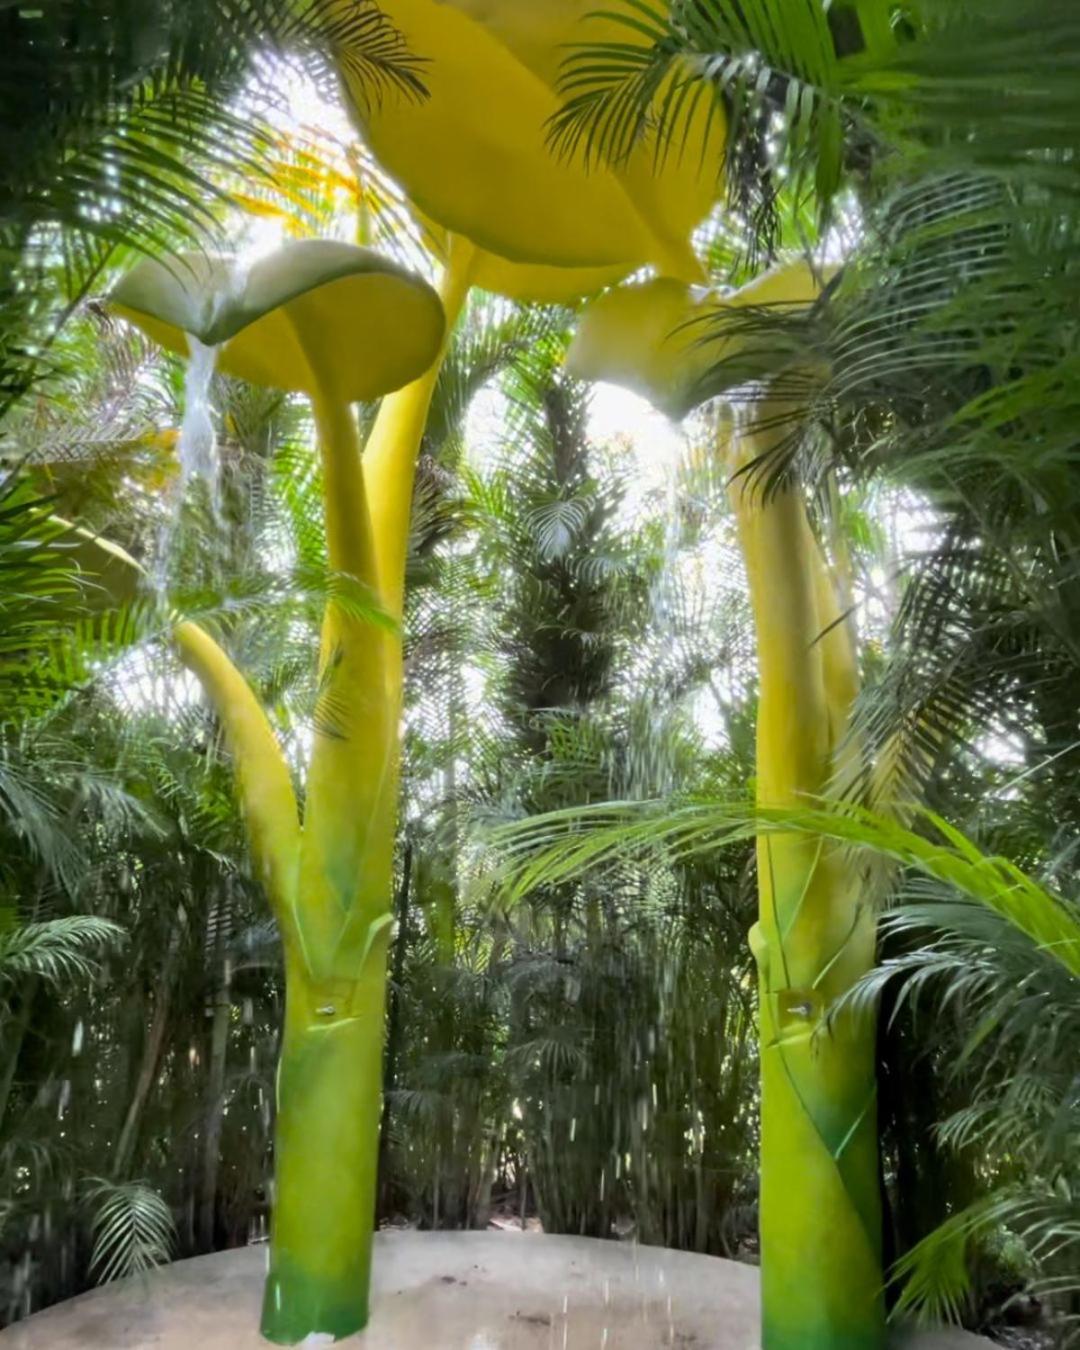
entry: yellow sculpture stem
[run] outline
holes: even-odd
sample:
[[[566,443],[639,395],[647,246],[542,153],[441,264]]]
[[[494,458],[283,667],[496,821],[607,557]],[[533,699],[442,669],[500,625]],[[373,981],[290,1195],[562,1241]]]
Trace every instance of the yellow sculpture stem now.
[[[874,962],[874,921],[860,894],[858,873],[840,849],[803,834],[762,836],[758,846],[760,916],[751,938],[759,968],[762,1096],[761,1185],[763,1350],[879,1350],[884,1343],[873,1020],[848,1013],[829,1016],[833,1004]],[[744,474],[733,480],[732,495],[756,625],[759,677],[757,788],[759,805],[784,808],[804,806],[829,789],[859,682],[853,644],[824,554],[809,525],[802,488],[794,481],[770,488]],[[784,433],[784,409],[776,404],[755,413],[756,423],[735,446],[738,468],[769,452]]]
[[[442,356],[423,377],[384,401],[364,456],[351,406],[325,389],[313,400],[322,467],[330,565],[360,583],[381,613],[362,612],[363,595],[332,597],[326,608],[320,651],[321,693],[302,832],[287,765],[255,695],[215,642],[193,624],[179,625],[175,640],[222,718],[233,754],[252,848],[280,918],[286,946],[286,1023],[279,1073],[275,1208],[262,1326],[268,1339],[291,1345],[313,1330],[342,1337],[362,1328],[367,1319],[376,1171],[385,984],[397,804],[402,673],[400,630],[415,467]],[[443,287],[448,337],[469,289],[473,247],[455,240]],[[312,334],[309,357],[318,352],[318,334]]]
[[[379,505],[373,522],[383,604],[391,615],[400,620],[403,611],[404,581],[416,464],[432,398],[456,322],[472,282],[477,256],[476,248],[461,236],[451,236],[446,270],[439,289],[446,317],[446,334],[442,355],[422,377],[383,400],[364,453],[364,472],[370,501]]]
[[[369,922],[387,906],[393,841],[394,791],[391,766],[395,756],[396,718],[390,711],[391,636],[377,614],[356,611],[365,600],[374,610],[379,602],[370,510],[362,470],[359,436],[351,407],[322,395],[314,401],[323,477],[329,558],[334,571],[347,573],[368,589],[368,596],[332,598],[326,607],[321,646],[321,684],[314,746],[308,779],[299,891],[302,901],[298,914],[311,971],[321,979],[354,975],[358,962],[353,922]]]
[[[262,1326],[268,1339],[291,1344],[313,1329],[343,1336],[362,1328],[367,1319],[377,1165],[386,963],[397,807],[402,673],[401,629],[348,614],[338,602],[327,611],[323,644],[324,710],[334,724],[318,727],[310,775],[301,867],[299,918],[308,955],[307,968],[288,967],[286,1023],[279,1078],[276,1163],[277,1195]],[[425,376],[384,401],[362,463],[351,413],[322,401],[317,406],[331,561],[371,585],[383,610],[400,625],[416,461],[442,359]],[[472,249],[454,249],[443,290],[449,333],[467,291]]]
[[[294,899],[301,844],[301,834],[297,804],[287,763],[264,712],[249,685],[216,642],[198,625],[186,621],[175,628],[173,638],[185,664],[193,671],[219,714],[235,764],[242,808],[254,860],[287,942],[295,936]]]
[[[315,401],[324,484],[330,565],[367,585],[384,619],[355,615],[337,601],[328,606],[322,641],[322,691],[319,722],[309,777],[300,887],[304,900],[300,915],[307,953],[319,978],[341,978],[353,971],[370,928],[389,908],[398,784],[398,728],[402,699],[401,639],[391,625],[400,623],[416,461],[441,363],[441,357],[424,376],[384,400],[363,457],[351,410],[324,396]],[[455,241],[443,286],[449,333],[468,288],[473,248]]]
[[[349,405],[321,393],[312,400],[321,459],[328,557],[332,570],[350,575],[374,591],[378,584],[378,577],[370,510],[362,463],[362,453],[354,413]]]

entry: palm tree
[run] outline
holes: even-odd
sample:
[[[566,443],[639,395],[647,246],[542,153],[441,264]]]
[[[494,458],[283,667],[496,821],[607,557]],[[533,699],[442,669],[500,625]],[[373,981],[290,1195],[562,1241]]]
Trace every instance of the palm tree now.
[[[544,889],[508,919],[504,964],[511,1028],[504,1061],[522,1137],[522,1193],[531,1186],[545,1230],[610,1236],[615,1224],[633,1223],[640,1237],[706,1250],[727,1250],[736,1240],[731,1226],[756,1113],[743,1096],[752,1053],[743,976],[741,858],[693,874],[656,865],[594,884]],[[557,331],[516,364],[505,387],[511,401],[506,446],[475,491],[482,525],[478,571],[495,577],[493,638],[499,653],[496,690],[503,721],[472,790],[485,816],[514,817],[627,792],[648,794],[696,772],[700,749],[680,717],[700,681],[701,665],[678,654],[702,614],[679,615],[677,597],[667,594],[666,626],[660,640],[649,637],[658,587],[674,590],[674,578],[656,576],[658,530],[626,519],[627,468],[605,462],[587,434],[589,393],[562,368],[566,337]]]
[[[161,649],[162,620],[155,599],[138,598],[115,610],[86,566],[99,560],[86,541],[107,527],[143,556],[150,556],[161,524],[160,485],[170,472],[171,429],[179,421],[167,364],[156,363],[145,346],[94,319],[69,329],[82,343],[84,363],[59,400],[8,416],[26,460],[5,482],[3,746],[8,778],[4,827],[11,969],[5,980],[2,1144],[7,1318],[80,1291],[90,1279],[116,1278],[162,1259],[247,1239],[265,1225],[273,1062],[281,998],[280,952],[250,874],[217,730],[203,710],[192,706],[174,660]],[[272,468],[277,452],[284,463],[298,426],[280,397],[257,406],[250,393],[218,381],[233,522],[224,595],[205,556],[206,526],[195,508],[185,512],[176,541],[176,580],[202,612],[228,613],[236,634],[251,647],[251,634],[315,632],[326,593],[325,570],[298,561],[289,579],[264,571],[255,541],[265,530],[279,538],[289,496]],[[291,644],[283,642],[265,679],[304,713],[315,693],[290,689]],[[88,531],[76,535],[51,513],[83,519]],[[151,686],[161,715],[146,707]]]

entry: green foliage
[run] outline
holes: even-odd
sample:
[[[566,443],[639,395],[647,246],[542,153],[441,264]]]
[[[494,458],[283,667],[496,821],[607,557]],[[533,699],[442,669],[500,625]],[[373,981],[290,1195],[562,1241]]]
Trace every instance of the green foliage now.
[[[172,1213],[157,1192],[140,1182],[115,1183],[101,1178],[91,1178],[86,1185],[86,1200],[93,1208],[92,1226],[94,1241],[91,1263],[100,1284],[144,1273],[168,1261],[174,1246],[176,1234]]]
[[[629,674],[633,662],[656,669],[682,699],[696,694],[703,677],[695,646],[702,616],[673,584],[666,613],[679,641],[654,644],[648,627],[660,535],[625,510],[626,482],[616,455],[588,442],[586,393],[561,370],[562,315],[487,316],[477,310],[449,364],[486,373],[498,438],[462,464],[450,408],[460,407],[457,376],[442,384],[418,492],[406,646],[409,687],[404,911],[393,946],[384,1205],[427,1226],[483,1225],[492,1209],[527,1217],[535,1208],[549,1230],[606,1235],[630,1225],[643,1240],[733,1252],[753,1228],[749,1152],[755,1126],[754,1053],[745,969],[746,894],[736,873],[705,867],[695,879],[663,869],[624,877],[616,888],[554,888],[513,916],[491,908],[489,857],[472,835],[469,818],[512,817],[557,803],[608,797],[614,786],[666,783],[675,765],[693,772],[696,748],[669,710]]]
[[[50,920],[17,926],[0,935],[0,984],[9,986],[21,977],[36,976],[48,983],[61,988],[69,982],[90,980],[100,972],[100,963],[95,959],[101,950],[120,945],[125,935],[120,925],[94,915],[73,915]]]
[[[851,120],[845,104],[841,69],[847,40],[853,35],[862,47],[858,18],[852,27],[847,7],[812,2],[790,6],[779,0],[678,0],[670,7],[653,0],[623,0],[608,12],[628,29],[625,42],[583,43],[566,57],[561,81],[565,102],[551,127],[554,146],[563,153],[619,161],[656,125],[656,158],[697,155],[701,127],[716,115],[711,109],[717,99],[728,111],[729,139],[725,168],[730,206],[752,238],[751,253],[773,254],[779,241],[784,194],[795,201],[815,200],[822,223],[828,224],[844,174]],[[875,4],[865,6],[864,24],[887,46],[892,40]]]
[[[775,0],[613,0],[627,41],[569,50],[552,152],[619,159],[654,132],[658,158],[696,154],[688,127],[721,99],[729,120],[728,204],[699,241],[713,276],[742,281],[791,243],[847,265],[809,313],[745,312],[734,320],[797,409],[778,455],[749,475],[756,491],[798,472],[856,558],[856,600],[871,612],[856,733],[859,768],[843,808],[772,815],[750,809],[755,691],[749,619],[714,462],[681,474],[662,522],[654,500],[638,503],[618,450],[590,444],[588,394],[561,367],[570,315],[475,301],[440,380],[419,470],[409,571],[405,795],[388,1053],[382,1208],[430,1227],[483,1225],[494,1210],[541,1215],[546,1227],[736,1254],[753,1238],[756,1110],[753,984],[747,951],[754,834],[802,830],[857,851],[885,900],[880,966],[850,997],[884,1009],[880,1062],[898,1310],[978,1322],[988,1311],[979,1266],[1003,1243],[1051,1310],[1077,1296],[1078,748],[1076,129],[1080,24],[1070,4]],[[312,661],[327,595],[370,622],[386,622],[362,587],[328,569],[307,414],[289,399],[216,378],[211,397],[224,467],[224,529],[197,488],[168,525],[182,371],[84,303],[132,253],[216,243],[236,183],[273,201],[267,107],[283,62],[299,63],[330,94],[329,66],[351,61],[369,98],[424,97],[424,73],[375,4],[341,6],[339,23],[281,0],[77,4],[4,10],[0,84],[10,107],[0,159],[1,352],[0,360],[0,914],[0,1205],[5,1271],[0,1312],[8,1320],[85,1286],[106,1279],[264,1233],[273,1076],[282,989],[277,940],[247,866],[219,729],[162,642],[168,607],[150,594],[110,605],[55,515],[86,523],[149,564],[172,527],[167,603],[209,625],[253,679],[297,770],[316,724],[334,724]],[[361,228],[414,255],[418,234],[360,149],[366,193]],[[305,220],[336,221],[290,179]],[[729,368],[701,384],[701,402],[732,382]]]
[[[219,236],[228,179],[264,178],[274,135],[263,113],[284,62],[298,63],[330,83],[328,62],[336,52],[367,97],[378,98],[393,90],[413,98],[425,96],[418,64],[374,0],[343,7],[331,18],[317,0],[244,0],[236,4],[213,0],[137,4],[127,0],[50,0],[37,8],[6,6],[0,24],[3,42],[0,72],[3,123],[20,133],[7,135],[0,158],[0,250],[6,281],[0,291],[0,309],[5,335],[0,354],[0,415],[52,366],[46,355],[71,312],[99,283],[117,250],[164,252]]]

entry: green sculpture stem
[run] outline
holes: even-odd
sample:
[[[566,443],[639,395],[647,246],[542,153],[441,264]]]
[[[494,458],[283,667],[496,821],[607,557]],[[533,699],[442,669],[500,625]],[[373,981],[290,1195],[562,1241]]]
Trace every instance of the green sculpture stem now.
[[[884,1350],[874,1017],[847,1012],[829,1015],[831,1004],[873,966],[875,917],[860,895],[860,875],[851,860],[837,847],[804,835],[763,836],[757,844],[760,912],[751,939],[759,970],[762,1103],[760,1214],[763,1350]],[[757,792],[761,806],[800,806],[825,794],[847,748],[845,734],[858,685],[854,646],[826,559],[811,529],[801,487],[790,483],[768,492],[745,475],[734,479],[732,492],[755,618],[759,676]],[[783,409],[773,404],[735,446],[739,466],[771,450],[784,431]]]
[[[273,1210],[270,1264],[264,1293],[262,1331],[269,1341],[295,1345],[314,1331],[342,1338],[362,1329],[368,1321],[377,1167],[377,1140],[381,1108],[382,1036],[385,995],[385,941],[374,942],[355,981],[318,983],[302,968],[288,962],[285,1025],[278,1071]]]
[[[280,1344],[296,1344],[314,1332],[343,1337],[363,1329],[368,1319],[381,1093],[386,980],[399,774],[399,730],[403,693],[401,625],[414,476],[420,446],[443,357],[423,377],[384,399],[366,449],[362,450],[353,411],[324,386],[313,399],[322,468],[330,566],[362,583],[382,613],[377,622],[340,598],[328,601],[320,645],[321,698],[302,828],[287,763],[255,694],[215,641],[193,623],[175,629],[176,646],[218,711],[232,752],[253,856],[281,926],[286,966],[286,1014],[278,1076],[275,1179],[270,1260],[262,1317],[263,1335]],[[456,242],[442,286],[448,341],[469,289],[474,250]],[[318,372],[318,334],[306,345],[312,369]]]

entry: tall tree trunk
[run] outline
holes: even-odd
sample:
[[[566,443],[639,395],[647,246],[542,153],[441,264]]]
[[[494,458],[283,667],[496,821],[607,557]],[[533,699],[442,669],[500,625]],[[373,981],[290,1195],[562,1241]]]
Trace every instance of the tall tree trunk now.
[[[0,1072],[0,1129],[3,1126],[14,1087],[18,1064],[26,1034],[31,1023],[34,1005],[40,985],[40,978],[34,974],[25,980],[19,999],[19,1010],[9,1024],[3,1027],[0,1040],[3,1056],[3,1068]]]
[[[875,1066],[876,1025],[871,1015],[829,1015],[832,1004],[874,965],[875,923],[855,869],[840,849],[806,834],[763,834],[758,843],[759,918],[751,937],[759,970],[762,1110],[760,1211],[764,1350],[881,1350],[885,1341]],[[825,794],[836,771],[858,685],[853,641],[840,608],[828,564],[810,527],[801,486],[791,482],[767,488],[746,474],[735,480],[732,493],[753,603],[760,679],[757,754],[757,798],[762,807],[806,807]],[[782,408],[772,406],[735,449],[742,463],[771,451],[785,431]]]
[[[208,1252],[214,1249],[217,1186],[220,1164],[220,1149],[224,1112],[224,1095],[232,1004],[231,995],[231,965],[224,953],[225,941],[231,907],[231,897],[227,891],[218,914],[218,923],[214,946],[214,961],[217,972],[214,991],[208,1072],[202,1134],[202,1158],[197,1225],[198,1241],[202,1251]]]
[[[413,867],[413,842],[408,838],[403,849],[401,882],[396,910],[397,929],[394,944],[388,1004],[383,1099],[379,1147],[380,1211],[386,1214],[391,1200],[391,1178],[389,1160],[389,1143],[392,1108],[391,1095],[397,1084],[402,1038],[402,990],[408,945],[409,927],[408,921]]]
[[[173,990],[181,946],[183,923],[182,919],[174,924],[162,968],[149,1029],[145,1039],[139,1068],[128,1109],[115,1148],[112,1167],[114,1178],[123,1179],[131,1165],[135,1152],[140,1124],[157,1074],[167,1029]]]

